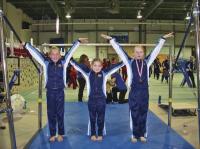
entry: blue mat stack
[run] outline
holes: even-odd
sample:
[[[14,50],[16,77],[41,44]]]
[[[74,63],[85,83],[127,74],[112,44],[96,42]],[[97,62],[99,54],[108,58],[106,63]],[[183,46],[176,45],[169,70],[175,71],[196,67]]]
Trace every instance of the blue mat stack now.
[[[163,122],[156,116],[151,112],[149,112],[148,119],[148,142],[144,144],[140,142],[134,144],[130,142],[131,133],[129,125],[129,113],[128,104],[123,104],[107,105],[106,114],[106,126],[107,134],[102,142],[92,142],[87,135],[88,119],[89,119],[87,107],[87,103],[65,103],[65,128],[66,136],[62,143],[54,142],[56,143],[49,143],[47,133],[48,135],[48,127],[46,126],[33,141],[29,148],[34,149],[134,149],[132,148],[139,149],[193,149],[193,146],[191,145],[173,130],[171,129]]]

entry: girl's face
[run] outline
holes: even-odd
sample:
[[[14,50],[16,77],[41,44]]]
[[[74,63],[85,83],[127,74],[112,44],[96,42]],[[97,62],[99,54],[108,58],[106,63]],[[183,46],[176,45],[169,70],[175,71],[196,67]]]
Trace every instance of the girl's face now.
[[[114,77],[110,80],[112,80],[112,82],[116,82],[116,78]]]
[[[58,62],[58,61],[61,57],[59,50],[55,49],[54,49],[52,50],[51,51],[51,52],[49,56],[51,60],[55,63]]]
[[[102,69],[102,63],[98,61],[94,61],[96,62],[93,62],[92,66],[92,70],[96,73],[100,72]]]
[[[134,58],[137,59],[144,59],[144,51],[142,47],[135,47],[134,50]]]

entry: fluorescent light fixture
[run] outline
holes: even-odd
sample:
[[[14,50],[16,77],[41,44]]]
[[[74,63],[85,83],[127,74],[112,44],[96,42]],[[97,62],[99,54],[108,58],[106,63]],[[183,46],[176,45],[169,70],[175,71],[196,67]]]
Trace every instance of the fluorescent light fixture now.
[[[70,13],[67,13],[65,17],[68,19],[72,18],[71,17]]]
[[[188,11],[187,14],[185,18],[186,20],[190,20],[190,13]]]
[[[137,19],[141,19],[142,18],[141,11],[140,9],[137,14]]]
[[[59,21],[60,23],[59,16],[57,16],[56,21],[56,34],[59,34],[59,26],[60,24]]]

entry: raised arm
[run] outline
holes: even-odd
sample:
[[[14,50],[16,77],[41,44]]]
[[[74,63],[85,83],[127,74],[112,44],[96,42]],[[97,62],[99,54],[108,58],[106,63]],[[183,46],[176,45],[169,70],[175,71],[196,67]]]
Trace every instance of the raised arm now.
[[[101,33],[101,38],[102,36],[105,40],[106,39],[110,41],[110,43],[115,50],[116,52],[121,58],[125,64],[125,66],[127,62],[128,63],[131,59],[121,46],[120,46],[118,42],[116,42],[116,40],[110,36],[102,34]]]
[[[88,75],[88,74],[90,71],[90,69],[86,66],[82,64],[77,63],[75,60],[70,60],[70,64],[78,71],[82,73],[84,75]]]
[[[123,62],[119,62],[119,63],[111,65],[111,66],[103,70],[106,75],[108,76],[114,73],[120,69],[120,68],[124,66],[124,63]]]
[[[79,38],[78,40],[73,43],[73,45],[65,55],[63,63],[64,65],[63,69],[64,67],[64,73],[63,71],[64,75],[64,80],[65,86],[67,86],[66,81],[66,72],[67,74],[66,70],[67,72],[67,67],[69,63],[72,56],[78,47],[79,47],[80,43],[87,43],[87,41],[88,43],[87,38]]]
[[[154,49],[150,54],[147,60],[147,66],[150,67],[150,66],[156,58],[157,57],[165,42],[167,38],[168,38],[173,36],[173,32],[170,32],[172,33],[167,34],[160,38],[158,43]]]
[[[74,42],[72,46],[69,50],[70,51],[66,52],[64,59],[64,63],[67,63],[68,64],[72,56],[78,47],[79,47],[80,43],[87,43],[88,42],[87,38],[80,38]]]
[[[26,48],[24,49],[27,49],[33,58],[39,63],[43,66],[45,66],[45,62],[46,60],[44,55],[29,43],[25,43],[24,47]]]
[[[110,40],[110,44],[112,45],[116,52],[122,60],[125,65],[126,65],[127,69],[128,78],[127,83],[128,81],[128,86],[132,85],[131,84],[132,78],[132,67],[131,69],[132,58],[130,58],[126,52],[124,50],[119,44],[119,43],[116,42],[115,39],[112,38],[112,37],[102,34],[101,37],[106,38],[104,39]]]

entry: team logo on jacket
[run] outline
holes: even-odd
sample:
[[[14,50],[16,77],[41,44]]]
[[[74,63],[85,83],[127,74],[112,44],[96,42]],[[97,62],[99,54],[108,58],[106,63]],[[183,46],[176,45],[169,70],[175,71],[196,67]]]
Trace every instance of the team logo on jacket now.
[[[98,77],[102,77],[102,74],[98,74]]]
[[[62,64],[58,64],[58,67],[62,67]]]

